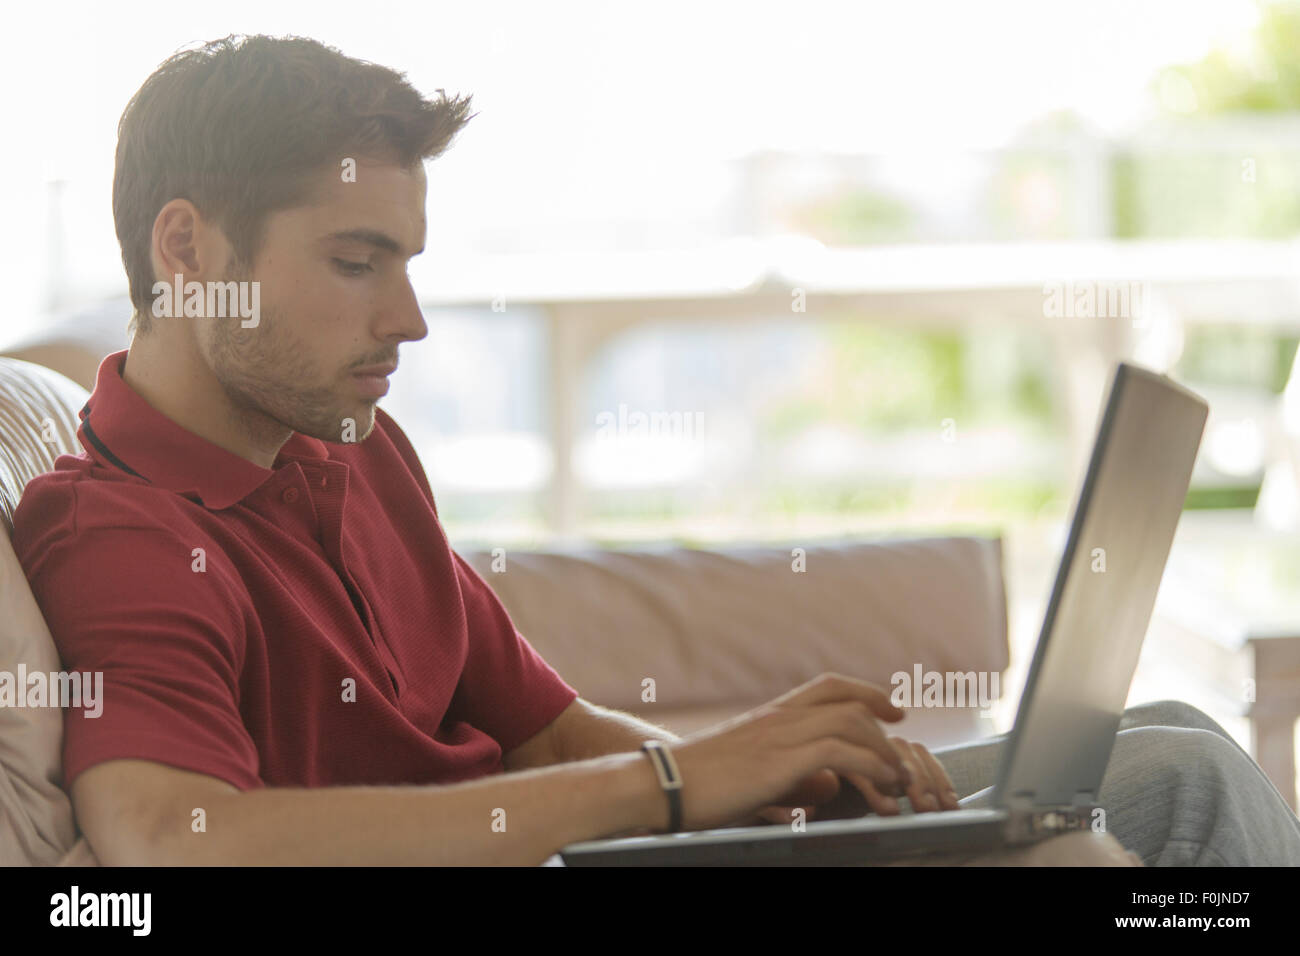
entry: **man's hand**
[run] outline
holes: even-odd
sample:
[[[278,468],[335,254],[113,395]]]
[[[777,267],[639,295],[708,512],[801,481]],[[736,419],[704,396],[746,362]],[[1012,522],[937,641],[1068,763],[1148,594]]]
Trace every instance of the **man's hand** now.
[[[834,799],[846,780],[859,792],[870,810],[886,815],[899,813],[897,796],[907,795],[918,812],[958,808],[957,797],[941,766],[923,745],[886,737],[876,720],[901,721],[906,712],[890,703],[886,690],[858,679],[835,674],[824,674],[767,704],[708,730],[688,736],[672,748],[683,779],[682,800],[684,829],[709,829],[756,818],[789,820],[790,807],[815,808]]]
[[[849,774],[853,787],[846,787],[838,774],[828,769],[821,770],[802,781],[799,787],[776,804],[763,808],[741,825],[791,824],[796,809],[802,809],[807,820],[857,818],[871,811],[881,815],[895,815],[901,812],[897,797],[907,796],[916,813],[960,809],[957,793],[942,766],[923,744],[892,736],[888,740],[903,760],[911,785],[879,786],[868,778]]]
[[[925,812],[960,809],[960,805],[953,784],[940,763],[923,744],[890,736],[889,741],[899,754],[907,771],[905,785],[891,793],[885,793],[867,777],[849,773],[848,778],[865,794],[872,810],[881,815],[892,815],[900,812],[896,796],[907,796],[915,812]]]

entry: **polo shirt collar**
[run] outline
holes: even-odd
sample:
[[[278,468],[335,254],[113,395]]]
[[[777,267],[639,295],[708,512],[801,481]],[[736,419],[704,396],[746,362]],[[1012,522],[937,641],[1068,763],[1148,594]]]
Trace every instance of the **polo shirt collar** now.
[[[79,440],[89,455],[103,466],[125,472],[182,495],[195,494],[204,506],[214,510],[226,509],[244,499],[275,474],[278,469],[298,459],[326,459],[330,456],[325,442],[295,431],[282,448],[272,469],[263,468],[187,430],[158,411],[121,378],[128,352],[124,350],[105,356],[98,369],[95,388],[80,413]]]

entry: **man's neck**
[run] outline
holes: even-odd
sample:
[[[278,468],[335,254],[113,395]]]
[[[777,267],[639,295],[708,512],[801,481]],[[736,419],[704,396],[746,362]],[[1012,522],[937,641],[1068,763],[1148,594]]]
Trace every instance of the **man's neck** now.
[[[234,405],[220,382],[189,341],[155,330],[145,335],[137,335],[133,338],[122,374],[123,381],[155,409],[187,430],[234,454],[265,468],[271,468],[282,446],[292,435],[292,431],[259,415],[255,421],[243,410]]]

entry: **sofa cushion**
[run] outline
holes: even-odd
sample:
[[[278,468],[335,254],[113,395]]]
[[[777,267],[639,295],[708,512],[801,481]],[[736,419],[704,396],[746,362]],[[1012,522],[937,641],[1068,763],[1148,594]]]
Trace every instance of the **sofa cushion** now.
[[[30,363],[0,358],[0,651],[0,671],[16,681],[21,667],[27,673],[59,671],[59,655],[8,539],[12,515],[28,479],[52,469],[57,455],[77,450],[76,431],[77,413],[87,397],[83,389],[52,371]],[[0,865],[51,864],[59,862],[73,847],[77,836],[70,801],[61,788],[62,711],[56,707],[0,707]]]
[[[56,372],[42,366],[16,359],[0,357],[0,519],[8,529],[12,530],[12,517],[26,483],[35,476],[52,470],[59,454],[78,454],[81,450],[76,434],[79,422],[78,413],[89,396],[85,389]]]
[[[76,834],[70,802],[61,787],[62,711],[57,707],[0,707],[0,865],[54,864],[72,847]],[[4,608],[0,625],[0,671],[16,680],[21,664],[27,673],[59,671],[60,665],[57,651],[11,546],[7,531],[0,527],[0,607]]]
[[[701,550],[683,548],[504,553],[504,566],[486,551],[461,552],[495,590],[521,632],[586,700],[653,718],[656,712],[763,703],[828,670],[890,686],[891,675],[899,671],[1003,672],[1010,659],[1000,537],[937,537],[829,544],[804,547],[802,572],[790,547],[747,547]],[[643,701],[644,680],[654,680],[655,704]]]

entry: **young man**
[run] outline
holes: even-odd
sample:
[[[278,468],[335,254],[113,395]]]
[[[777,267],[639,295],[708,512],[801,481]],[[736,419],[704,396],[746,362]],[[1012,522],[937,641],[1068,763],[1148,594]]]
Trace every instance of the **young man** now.
[[[306,40],[259,37],[221,40],[168,59],[131,100],[120,123],[113,203],[135,314],[131,349],[104,359],[78,435],[86,451],[30,484],[15,517],[14,544],[68,669],[104,673],[103,715],[67,715],[64,772],[79,824],[101,862],[295,864],[541,863],[570,841],[669,827],[669,805],[642,741],[672,743],[683,780],[681,826],[698,829],[746,820],[789,820],[789,807],[825,804],[847,780],[878,813],[895,813],[904,794],[919,812],[956,809],[959,797],[944,766],[922,746],[885,735],[879,722],[902,719],[880,688],[828,674],[725,726],[687,739],[584,701],[521,637],[488,587],[447,544],[418,456],[394,421],[376,407],[405,343],[427,333],[405,265],[425,244],[425,160],[439,156],[469,119],[467,99],[425,99],[398,74]],[[1214,732],[1161,730],[1192,735],[1189,754],[1234,782],[1222,798],[1166,813],[1206,846],[1199,859],[1245,863],[1300,858],[1300,828],[1255,766]],[[1158,862],[1186,837],[1150,828],[1151,814],[1133,809],[1129,823],[1140,856]],[[1112,772],[1138,762],[1177,796],[1204,785],[1204,773],[1180,784],[1160,761],[1120,743]],[[984,785],[991,750],[956,750],[966,793]],[[1249,836],[1215,829],[1215,820],[1244,792],[1257,816],[1239,822]]]

